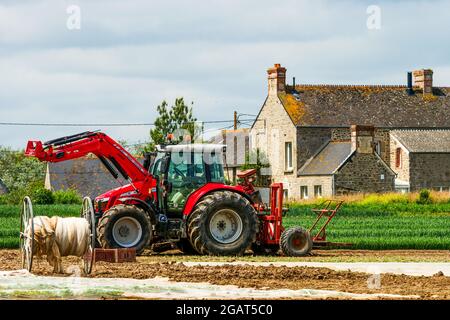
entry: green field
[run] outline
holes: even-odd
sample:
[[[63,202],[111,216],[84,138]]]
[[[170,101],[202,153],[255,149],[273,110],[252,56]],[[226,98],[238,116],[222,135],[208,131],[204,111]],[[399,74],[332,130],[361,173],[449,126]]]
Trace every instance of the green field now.
[[[18,248],[19,244],[20,214],[20,207],[11,205],[0,205],[0,248]],[[55,216],[53,215],[64,216],[80,216],[81,205],[33,205],[34,216],[40,215]]]
[[[364,204],[350,203],[342,207],[327,229],[327,237],[329,241],[353,243],[353,249],[450,249],[450,203],[420,205],[413,203]],[[300,225],[306,227],[311,226],[316,216],[311,211],[312,205],[297,205],[291,205],[290,210],[284,221],[284,226]]]
[[[450,249],[450,203],[443,203],[420,205],[413,203],[365,204],[350,203],[344,206],[329,226],[327,235],[329,241],[338,242],[348,242],[353,243],[353,248],[358,249]],[[18,248],[19,224],[19,207],[15,206],[0,205],[0,248]],[[305,205],[293,204],[283,223],[287,227],[297,225],[309,227],[316,216],[310,211],[312,205]],[[41,215],[78,216],[80,211],[80,205],[34,205],[35,215]]]

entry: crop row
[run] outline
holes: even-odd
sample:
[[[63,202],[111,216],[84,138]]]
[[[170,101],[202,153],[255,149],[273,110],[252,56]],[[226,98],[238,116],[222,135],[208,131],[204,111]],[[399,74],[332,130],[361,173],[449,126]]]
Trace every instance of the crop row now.
[[[414,213],[404,216],[398,213],[385,215],[369,214],[346,214],[339,212],[330,224],[327,230],[328,241],[353,243],[353,248],[358,249],[450,249],[450,213],[445,211],[437,212],[433,214],[427,215]],[[19,208],[14,206],[0,206],[0,247],[7,248],[18,247],[19,229]],[[54,205],[52,206],[34,206],[35,215],[41,215],[78,216],[81,207],[77,205]],[[298,225],[307,228],[313,223],[315,216],[302,207],[301,210],[288,215],[284,219],[284,225],[288,227]]]

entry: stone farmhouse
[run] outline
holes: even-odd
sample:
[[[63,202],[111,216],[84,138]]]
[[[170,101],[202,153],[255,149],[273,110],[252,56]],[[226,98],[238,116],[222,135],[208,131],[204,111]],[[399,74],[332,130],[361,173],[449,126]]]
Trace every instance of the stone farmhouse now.
[[[283,182],[286,196],[294,198],[322,197],[358,192],[415,191],[425,187],[439,190],[450,190],[450,87],[433,87],[433,70],[425,69],[408,73],[406,85],[315,85],[295,84],[295,77],[290,85],[286,83],[286,68],[276,64],[268,70],[268,94],[251,129],[251,146],[265,153],[270,163],[269,175],[272,181]]]

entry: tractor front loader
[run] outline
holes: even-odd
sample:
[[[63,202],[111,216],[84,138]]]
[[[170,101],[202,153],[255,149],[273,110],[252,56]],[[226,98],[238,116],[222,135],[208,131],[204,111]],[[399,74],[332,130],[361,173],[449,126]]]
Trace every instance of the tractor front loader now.
[[[225,146],[214,144],[159,145],[158,152],[145,154],[143,165],[118,143],[103,132],[84,132],[76,135],[64,137],[46,142],[36,141],[28,141],[25,156],[35,157],[42,161],[57,162],[83,157],[90,153],[96,155],[112,176],[120,181],[127,181],[122,186],[98,196],[94,200],[95,219],[97,242],[102,248],[135,248],[138,254],[148,247],[161,251],[177,246],[187,253],[193,253],[215,255],[241,255],[250,247],[256,253],[272,253],[281,248],[286,255],[300,256],[308,254],[312,247],[312,241],[308,231],[299,227],[284,230],[282,225],[283,205],[283,188],[281,183],[276,183],[271,186],[271,199],[269,205],[262,204],[260,193],[254,189],[252,182],[256,171],[252,170],[240,174],[241,181],[236,187],[225,184],[222,159]]]

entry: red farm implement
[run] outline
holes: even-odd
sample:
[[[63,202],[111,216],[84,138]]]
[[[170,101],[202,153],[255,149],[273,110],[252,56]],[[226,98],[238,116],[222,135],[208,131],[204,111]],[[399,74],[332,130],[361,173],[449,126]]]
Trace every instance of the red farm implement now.
[[[326,229],[329,224],[341,207],[344,202],[343,200],[336,200],[330,199],[322,202],[318,207],[311,209],[317,216],[316,220],[312,225],[309,230],[313,243],[314,247],[337,246],[351,246],[351,243],[339,243],[331,242],[327,241]]]

